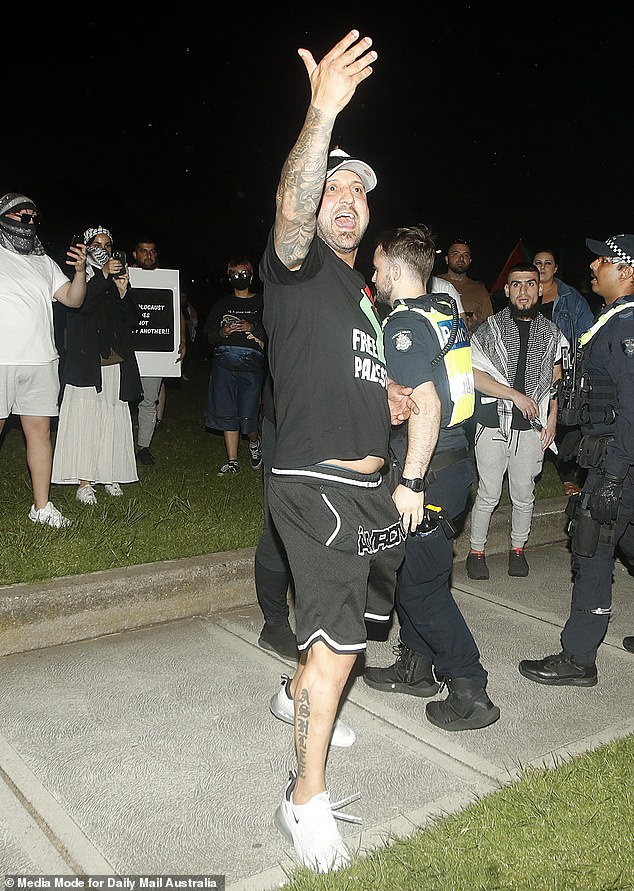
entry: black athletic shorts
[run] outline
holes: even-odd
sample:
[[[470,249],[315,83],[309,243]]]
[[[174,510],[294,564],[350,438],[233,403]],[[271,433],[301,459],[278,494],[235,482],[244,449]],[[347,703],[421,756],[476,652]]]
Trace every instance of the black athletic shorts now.
[[[336,653],[357,653],[366,648],[366,619],[379,622],[388,622],[393,608],[396,574],[404,555],[405,536],[398,512],[386,485],[382,483],[380,473],[362,474],[346,471],[331,465],[313,465],[305,468],[290,470],[273,468],[268,491],[269,508],[276,528],[285,546],[294,581],[297,643],[300,651],[306,650],[316,641],[321,641]]]

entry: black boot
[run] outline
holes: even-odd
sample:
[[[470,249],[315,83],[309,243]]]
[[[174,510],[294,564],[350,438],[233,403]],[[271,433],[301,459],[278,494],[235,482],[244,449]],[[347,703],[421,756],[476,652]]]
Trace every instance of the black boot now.
[[[385,668],[373,667],[366,668],[363,675],[365,683],[372,688],[384,692],[399,692],[421,697],[429,697],[435,695],[440,688],[433,675],[431,664],[425,657],[411,650],[401,642],[392,650],[397,657],[394,664]]]
[[[469,578],[477,580],[488,580],[490,576],[488,567],[486,563],[485,554],[483,551],[474,552],[470,551],[466,560],[466,570]]]
[[[494,705],[479,682],[469,678],[455,678],[446,682],[450,693],[445,699],[431,702],[426,705],[426,716],[431,723],[446,731],[474,730],[483,728],[497,721],[500,715],[499,707]]]
[[[515,577],[524,577],[529,575],[529,568],[523,548],[512,548],[509,552],[508,575]]]

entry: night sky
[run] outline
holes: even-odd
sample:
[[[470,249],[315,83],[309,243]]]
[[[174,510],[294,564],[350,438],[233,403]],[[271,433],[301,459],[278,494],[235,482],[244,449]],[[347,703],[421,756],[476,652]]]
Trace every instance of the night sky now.
[[[41,237],[50,253],[59,261],[72,234],[98,223],[110,227],[117,247],[128,251],[143,234],[158,241],[160,265],[181,269],[183,284],[202,309],[226,289],[223,273],[228,259],[247,254],[257,266],[274,213],[274,196],[281,166],[302,125],[309,97],[308,79],[296,49],[305,45],[318,59],[352,27],[372,37],[380,59],[336,123],[333,142],[373,165],[380,184],[370,196],[371,222],[357,264],[369,276],[374,237],[385,227],[425,222],[435,230],[442,253],[454,236],[471,239],[474,259],[471,272],[490,286],[519,238],[531,248],[550,246],[561,252],[561,278],[578,287],[590,259],[583,239],[634,231],[632,126],[632,33],[629,24],[607,9],[588,18],[579,4],[422,4],[348,16],[348,6],[311,4],[311,14],[286,7],[248,14],[243,5],[234,5],[233,14],[201,12],[201,5],[174,5],[163,19],[155,7],[121,17],[103,7],[85,12],[13,14],[3,40],[4,130],[0,192],[20,191],[35,199],[43,215]]]

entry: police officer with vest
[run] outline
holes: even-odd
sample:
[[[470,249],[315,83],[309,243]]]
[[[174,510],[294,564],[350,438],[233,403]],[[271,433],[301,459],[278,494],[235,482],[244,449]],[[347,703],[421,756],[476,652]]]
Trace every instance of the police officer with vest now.
[[[577,386],[574,400],[583,436],[579,452],[579,464],[587,468],[588,475],[581,495],[570,499],[567,513],[570,518],[573,582],[571,612],[561,634],[562,652],[539,660],[523,660],[519,665],[520,674],[534,682],[549,685],[594,686],[597,682],[596,653],[606,633],[611,612],[614,558],[617,547],[630,565],[634,565],[634,234],[610,236],[605,242],[587,239],[585,244],[596,257],[590,265],[592,290],[603,298],[604,304],[593,325],[579,338],[580,368],[576,375]],[[634,638],[626,637],[622,643],[634,652]]]
[[[414,389],[412,396],[420,412],[399,428],[392,427],[391,446],[397,475],[392,493],[408,535],[404,560],[398,574],[395,602],[400,625],[400,642],[395,648],[396,662],[386,668],[366,667],[363,678],[368,686],[384,692],[399,692],[421,697],[433,697],[445,682],[449,692],[446,698],[426,703],[426,717],[435,725],[449,731],[483,728],[498,720],[500,712],[486,694],[488,675],[481,663],[480,654],[472,634],[450,591],[455,523],[465,515],[474,475],[463,424],[474,410],[474,389],[469,333],[453,299],[446,294],[426,294],[435,256],[435,245],[430,231],[424,226],[394,229],[380,240],[374,254],[374,280],[378,301],[393,307],[384,324],[385,358],[390,378]]]

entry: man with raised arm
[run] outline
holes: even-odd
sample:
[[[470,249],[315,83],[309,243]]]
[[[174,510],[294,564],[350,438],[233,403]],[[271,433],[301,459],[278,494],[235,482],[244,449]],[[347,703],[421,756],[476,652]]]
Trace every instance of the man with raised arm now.
[[[284,164],[277,192],[275,221],[259,270],[264,286],[264,324],[269,340],[269,357],[275,400],[276,442],[268,494],[270,513],[286,549],[295,586],[296,634],[300,660],[293,678],[286,681],[271,701],[271,711],[282,720],[294,721],[297,764],[274,818],[279,830],[291,841],[302,864],[323,873],[346,865],[350,856],[336,826],[324,776],[328,745],[351,745],[355,734],[336,719],[342,692],[358,654],[366,648],[365,618],[387,621],[392,611],[396,572],[404,553],[404,534],[399,515],[380,473],[387,458],[390,423],[403,420],[413,408],[406,391],[390,383],[390,405],[381,329],[366,283],[354,266],[358,248],[369,221],[367,194],[377,183],[371,167],[338,149],[329,152],[333,126],[361,82],[371,75],[376,56],[369,39],[352,30],[317,64],[309,50],[298,50],[310,78],[311,101],[300,135]]]

